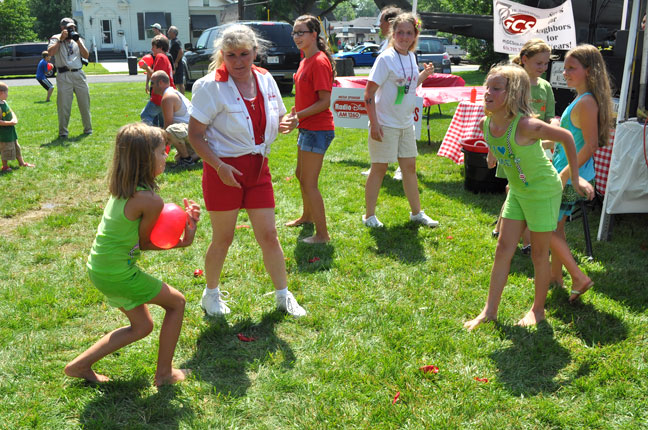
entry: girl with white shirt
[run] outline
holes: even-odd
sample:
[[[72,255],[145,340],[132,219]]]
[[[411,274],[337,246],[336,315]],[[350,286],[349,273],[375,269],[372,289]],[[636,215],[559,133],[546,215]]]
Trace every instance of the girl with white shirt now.
[[[365,100],[370,121],[369,142],[369,151],[372,164],[365,188],[366,213],[362,218],[364,224],[369,227],[382,227],[383,225],[374,214],[381,185],[389,163],[398,161],[402,174],[403,188],[411,209],[409,220],[430,227],[436,227],[439,223],[425,214],[421,209],[416,172],[416,160],[417,152],[413,116],[415,105],[416,89],[434,70],[433,64],[424,64],[424,69],[419,73],[414,52],[418,41],[420,21],[413,13],[404,13],[397,16],[391,23],[392,28],[389,46],[376,60],[370,73],[365,91]]]
[[[239,209],[246,209],[257,241],[262,249],[265,266],[275,287],[277,308],[297,317],[307,314],[288,290],[284,255],[276,232],[272,182],[267,161],[270,146],[277,136],[280,122],[286,112],[278,87],[269,72],[253,65],[254,60],[263,48],[262,42],[248,26],[237,24],[228,27],[215,42],[210,72],[194,84],[189,126],[189,138],[193,147],[203,160],[203,195],[212,225],[212,241],[205,257],[205,272],[207,284],[202,296],[202,306],[208,315],[222,315],[231,313],[219,288],[220,276],[228,250],[232,243]]]

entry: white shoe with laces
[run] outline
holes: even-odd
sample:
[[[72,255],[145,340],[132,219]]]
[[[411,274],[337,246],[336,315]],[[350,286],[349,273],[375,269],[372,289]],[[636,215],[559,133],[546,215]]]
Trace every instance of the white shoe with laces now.
[[[394,180],[398,181],[402,181],[402,172],[400,166],[399,166],[394,173],[393,178]]]
[[[375,215],[373,215],[367,218],[366,219],[364,214],[362,217],[363,224],[368,227],[373,228],[378,228],[383,227],[383,223],[379,221]]]
[[[425,226],[433,228],[438,226],[439,225],[438,221],[434,220],[428,216],[421,210],[418,214],[414,215],[410,212],[410,220],[413,222],[421,224]]]
[[[276,296],[276,305],[277,309],[285,312],[289,314],[294,317],[301,317],[307,314],[306,310],[302,307],[299,304],[291,292],[287,292],[283,297]]]
[[[365,171],[361,171],[361,175],[365,176],[369,176],[369,175],[371,171],[371,169],[369,169]]]
[[[226,291],[221,291],[217,293],[207,291],[209,290],[206,287],[202,294],[201,306],[209,316],[219,316],[228,314],[231,312],[229,307],[227,306],[226,301],[227,297],[229,297],[229,293]]]

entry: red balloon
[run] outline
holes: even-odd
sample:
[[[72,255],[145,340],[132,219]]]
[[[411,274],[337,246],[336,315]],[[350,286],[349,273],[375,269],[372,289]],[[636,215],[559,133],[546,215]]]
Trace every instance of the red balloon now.
[[[152,68],[154,61],[154,60],[153,56],[150,54],[146,54],[148,55],[144,55],[140,61],[138,63],[141,68],[145,68],[144,67],[145,64]]]
[[[48,71],[51,71],[53,68],[53,64],[51,63],[47,63],[47,67]]]
[[[178,243],[183,232],[187,221],[187,213],[180,207],[173,203],[167,203],[164,206],[152,230],[150,237],[151,242],[158,247],[164,249],[168,249],[173,247]]]

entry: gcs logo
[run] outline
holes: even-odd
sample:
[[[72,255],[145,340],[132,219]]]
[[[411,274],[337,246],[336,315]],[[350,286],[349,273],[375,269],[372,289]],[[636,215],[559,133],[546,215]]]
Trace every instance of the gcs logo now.
[[[536,18],[530,15],[522,14],[517,14],[509,16],[503,20],[503,25],[506,32],[513,35],[521,34],[526,32],[535,26],[536,22]]]

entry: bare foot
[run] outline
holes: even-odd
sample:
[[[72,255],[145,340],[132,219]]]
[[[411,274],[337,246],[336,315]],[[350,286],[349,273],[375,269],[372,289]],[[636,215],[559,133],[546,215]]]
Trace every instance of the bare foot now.
[[[519,326],[525,327],[535,325],[539,322],[545,319],[545,314],[544,309],[542,311],[538,312],[531,310],[516,324]]]
[[[312,221],[303,219],[303,217],[301,217],[297,219],[286,223],[284,225],[288,227],[296,227],[300,226],[304,224],[312,224]]]
[[[482,312],[481,314],[472,320],[468,321],[464,323],[464,328],[468,330],[469,331],[471,331],[481,324],[489,321],[493,321],[497,318],[495,317],[491,317]]]
[[[32,168],[36,166],[35,165],[30,163],[24,162],[23,163],[19,165],[22,167],[28,167]]]
[[[589,277],[585,277],[585,279],[577,284],[573,284],[569,301],[573,302],[579,299],[581,295],[588,291],[594,284],[594,283]]]
[[[310,244],[327,243],[331,240],[329,236],[323,237],[317,236],[319,235],[313,235],[315,236],[307,237],[300,240],[304,243]]]
[[[90,368],[83,368],[79,367],[72,363],[69,363],[64,370],[65,374],[70,377],[80,378],[92,383],[102,383],[110,381],[108,377],[104,375],[98,374]]]
[[[170,374],[164,376],[156,374],[155,379],[155,386],[170,385],[185,380],[187,376],[191,373],[191,369],[177,369],[173,368]]]

